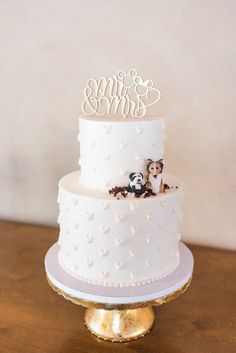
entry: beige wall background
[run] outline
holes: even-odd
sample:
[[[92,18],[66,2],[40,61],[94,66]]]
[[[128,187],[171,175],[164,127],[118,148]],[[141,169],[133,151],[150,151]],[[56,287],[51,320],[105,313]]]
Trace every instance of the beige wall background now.
[[[0,0],[0,7],[0,159],[0,218],[55,225],[58,211],[56,202],[58,181],[61,176],[78,168],[79,147],[77,137],[82,90],[88,78],[111,75],[121,68],[136,67],[145,78],[152,78],[160,87],[162,94],[161,102],[152,109],[152,113],[165,117],[167,129],[166,154],[166,170],[182,179],[185,189],[183,237],[186,241],[232,249],[236,249],[236,206],[236,166],[235,162],[236,140],[236,87],[235,83],[236,65],[235,33],[236,1],[198,0],[164,0],[96,1],[66,0],[39,1],[31,0]]]

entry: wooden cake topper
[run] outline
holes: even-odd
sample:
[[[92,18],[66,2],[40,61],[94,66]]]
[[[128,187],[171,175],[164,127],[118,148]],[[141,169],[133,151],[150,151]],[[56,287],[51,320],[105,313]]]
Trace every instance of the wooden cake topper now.
[[[156,88],[153,87],[153,80],[143,80],[141,76],[139,76],[137,70],[133,68],[127,71],[121,70],[110,78],[102,77],[99,79],[89,79],[84,90],[84,99],[82,105],[82,109],[85,114],[95,114],[99,116],[110,115],[120,115],[124,117],[144,117],[148,107],[156,103],[160,100],[160,91]]]

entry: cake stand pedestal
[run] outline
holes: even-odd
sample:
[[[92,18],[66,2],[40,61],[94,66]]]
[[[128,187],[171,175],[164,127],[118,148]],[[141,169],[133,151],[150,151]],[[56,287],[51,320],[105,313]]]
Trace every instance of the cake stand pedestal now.
[[[87,308],[85,315],[85,324],[91,333],[102,339],[114,342],[123,342],[133,340],[143,336],[150,331],[154,323],[155,317],[152,306],[158,306],[177,298],[180,294],[184,293],[190,284],[193,270],[193,257],[191,252],[184,243],[180,243],[180,263],[176,270],[169,275],[157,281],[144,285],[129,287],[106,287],[87,283],[77,279],[65,272],[58,263],[58,258],[59,246],[56,242],[48,251],[45,257],[45,266],[48,283],[55,291],[66,299],[76,304],[81,305]]]

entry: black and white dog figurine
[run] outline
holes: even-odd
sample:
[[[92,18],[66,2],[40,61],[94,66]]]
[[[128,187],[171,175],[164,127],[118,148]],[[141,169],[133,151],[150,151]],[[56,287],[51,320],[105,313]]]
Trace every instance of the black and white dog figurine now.
[[[130,182],[127,188],[127,191],[130,193],[134,193],[135,197],[139,197],[144,194],[147,190],[145,186],[143,184],[143,180],[144,178],[142,173],[136,173],[134,172],[129,175]]]

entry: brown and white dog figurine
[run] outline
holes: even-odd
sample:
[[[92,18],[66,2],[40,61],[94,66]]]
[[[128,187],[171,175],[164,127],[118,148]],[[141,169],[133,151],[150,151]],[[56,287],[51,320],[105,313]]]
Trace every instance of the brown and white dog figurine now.
[[[147,160],[148,164],[147,165],[148,177],[146,185],[145,185],[147,189],[151,189],[153,193],[157,194],[158,193],[163,193],[165,192],[164,181],[163,183],[162,173],[164,165],[163,159],[159,159],[158,161],[154,161],[150,159]]]

